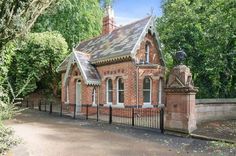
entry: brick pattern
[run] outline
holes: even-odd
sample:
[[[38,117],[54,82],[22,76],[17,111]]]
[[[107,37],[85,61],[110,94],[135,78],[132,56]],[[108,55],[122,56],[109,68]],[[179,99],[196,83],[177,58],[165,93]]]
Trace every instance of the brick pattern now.
[[[145,48],[146,44],[149,44],[150,48],[149,61],[151,64],[157,64],[161,65],[160,57],[159,54],[160,54],[158,50],[158,46],[155,41],[154,37],[149,33],[147,33],[144,39],[141,44],[139,49],[138,49],[136,57],[138,62],[139,61],[141,60],[145,61]]]
[[[143,104],[143,81],[145,77],[149,77],[151,79],[152,87],[151,103],[154,105],[158,105],[158,101],[159,81],[161,77],[163,80],[165,69],[161,66],[137,66],[134,60],[127,61],[110,64],[97,66],[96,68],[100,76],[101,80],[101,86],[96,86],[86,85],[84,82],[80,72],[77,67],[74,65],[71,72],[69,79],[69,95],[70,103],[75,103],[76,93],[76,82],[78,79],[81,80],[81,104],[92,104],[92,94],[94,87],[96,90],[96,103],[102,104],[106,104],[106,81],[111,78],[113,87],[113,98],[112,105],[117,105],[117,82],[118,78],[122,78],[124,81],[124,103],[126,107],[136,107],[137,105],[142,106]],[[147,34],[145,38],[137,52],[136,59],[137,60],[143,57],[145,52],[145,45],[147,41],[150,43],[150,64],[160,64],[160,59],[158,54],[157,46],[152,38],[151,34]],[[62,84],[62,101],[66,102],[65,88]],[[62,81],[64,77],[64,73],[62,73]],[[138,86],[138,92],[137,89],[137,84]],[[161,95],[164,96],[164,94]]]
[[[112,17],[107,16],[103,18],[103,26],[102,35],[104,35],[110,33],[115,29],[115,25],[114,18]]]

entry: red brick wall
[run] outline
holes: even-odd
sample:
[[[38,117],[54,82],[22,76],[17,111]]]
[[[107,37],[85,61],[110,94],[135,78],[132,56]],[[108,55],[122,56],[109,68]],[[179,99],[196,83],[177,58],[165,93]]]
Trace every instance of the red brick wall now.
[[[107,16],[103,18],[103,26],[102,35],[108,34],[108,33],[112,32],[115,28],[114,18],[112,17]]]
[[[146,43],[149,43],[150,47],[149,58],[149,62],[153,64],[158,64],[160,65],[161,63],[158,49],[158,45],[156,44],[155,40],[149,32],[145,37],[143,41],[141,43],[140,47],[137,51],[137,52],[136,56],[137,60],[145,60],[145,49]]]
[[[102,104],[106,104],[106,80],[111,78],[113,85],[113,100],[112,104],[115,105],[117,104],[117,79],[121,77],[124,79],[124,102],[125,106],[137,106],[137,75],[138,77],[138,100],[139,106],[143,104],[143,79],[146,77],[150,77],[152,81],[152,96],[151,103],[155,105],[158,104],[158,89],[159,81],[160,77],[164,78],[164,73],[165,71],[163,67],[159,66],[139,66],[139,70],[132,60],[123,62],[97,66],[97,71],[99,72],[101,79],[101,86],[89,86],[85,84],[81,74],[76,66],[74,64],[69,81],[69,95],[70,103],[75,103],[76,93],[76,82],[79,78],[81,81],[81,87],[82,91],[81,96],[81,104],[92,104],[92,96],[93,88],[96,87],[96,103]],[[150,51],[150,64],[160,64],[159,52],[156,44],[154,40],[150,34],[147,34],[145,38],[137,52],[136,58],[140,59],[140,58],[144,59],[145,47],[147,41],[151,44]],[[65,101],[66,99],[64,88],[62,85],[62,101]],[[62,73],[62,83],[64,78],[64,73]]]
[[[77,67],[77,66],[74,65],[72,69],[71,73],[69,77],[69,103],[74,104],[76,103],[76,84],[77,80],[81,80],[81,103],[84,104],[92,104],[92,96],[93,88],[96,87],[96,93],[98,90],[96,86],[90,86],[86,85],[80,72]],[[66,100],[65,89],[66,89],[63,84],[64,78],[65,73],[62,73],[62,93],[61,91],[62,102],[65,102]],[[96,98],[96,102],[98,99],[99,98]]]
[[[135,82],[135,78],[136,72],[135,66],[131,61],[127,61],[127,62],[118,63],[114,64],[99,66],[98,65],[97,69],[100,74],[101,79],[102,81],[100,89],[100,103],[102,104],[106,104],[106,80],[108,79],[112,79],[113,87],[113,100],[112,104],[117,104],[117,93],[116,95],[117,89],[117,79],[121,77],[122,78],[124,79],[124,103],[128,105],[134,105],[136,102],[135,90],[136,90]]]
[[[162,77],[164,76],[164,72],[163,69],[159,68],[154,68],[140,67],[139,70],[139,78],[138,82],[139,86],[139,94],[138,92],[139,98],[138,103],[143,103],[143,82],[146,77],[150,78],[151,80],[152,87],[151,88],[152,93],[151,96],[151,103],[155,105],[159,104],[158,103],[158,99],[159,83],[160,77]]]

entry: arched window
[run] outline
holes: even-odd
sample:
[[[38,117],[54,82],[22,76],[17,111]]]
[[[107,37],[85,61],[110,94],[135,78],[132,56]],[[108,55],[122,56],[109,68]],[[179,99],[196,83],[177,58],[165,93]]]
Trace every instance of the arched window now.
[[[151,104],[151,79],[149,78],[144,78],[143,83],[143,100],[144,104]]]
[[[112,104],[113,98],[113,91],[112,80],[110,79],[109,78],[106,82],[106,100],[107,104]]]
[[[117,103],[119,104],[123,104],[124,102],[124,80],[122,78],[118,78],[117,81]]]
[[[150,46],[147,42],[145,46],[145,63],[149,63],[150,51]]]
[[[96,103],[96,89],[94,87],[92,94],[92,104],[95,105]]]

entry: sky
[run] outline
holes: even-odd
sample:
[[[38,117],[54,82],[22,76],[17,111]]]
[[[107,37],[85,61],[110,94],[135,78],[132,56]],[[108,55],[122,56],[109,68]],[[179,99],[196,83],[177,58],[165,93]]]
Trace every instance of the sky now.
[[[114,0],[113,5],[113,9],[114,9],[116,25],[118,26],[127,24],[132,22],[143,18],[151,14],[151,10],[153,9],[153,14],[160,17],[162,14],[161,8],[162,0]]]

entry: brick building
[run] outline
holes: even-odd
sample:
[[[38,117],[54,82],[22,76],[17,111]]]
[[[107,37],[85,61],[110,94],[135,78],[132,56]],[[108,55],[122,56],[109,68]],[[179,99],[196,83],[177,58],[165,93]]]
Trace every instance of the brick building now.
[[[163,102],[163,91],[165,67],[164,60],[161,51],[157,32],[155,26],[155,18],[151,16],[121,27],[116,28],[114,24],[114,14],[110,6],[105,9],[105,16],[103,20],[103,30],[101,35],[95,38],[82,42],[75,47],[72,52],[60,65],[57,70],[61,73],[62,83],[62,94],[61,98],[62,102],[66,104],[70,103],[78,105],[91,105],[95,106],[99,104],[105,107],[110,105],[121,108],[128,107],[141,107],[145,108],[150,107],[154,107]]]

